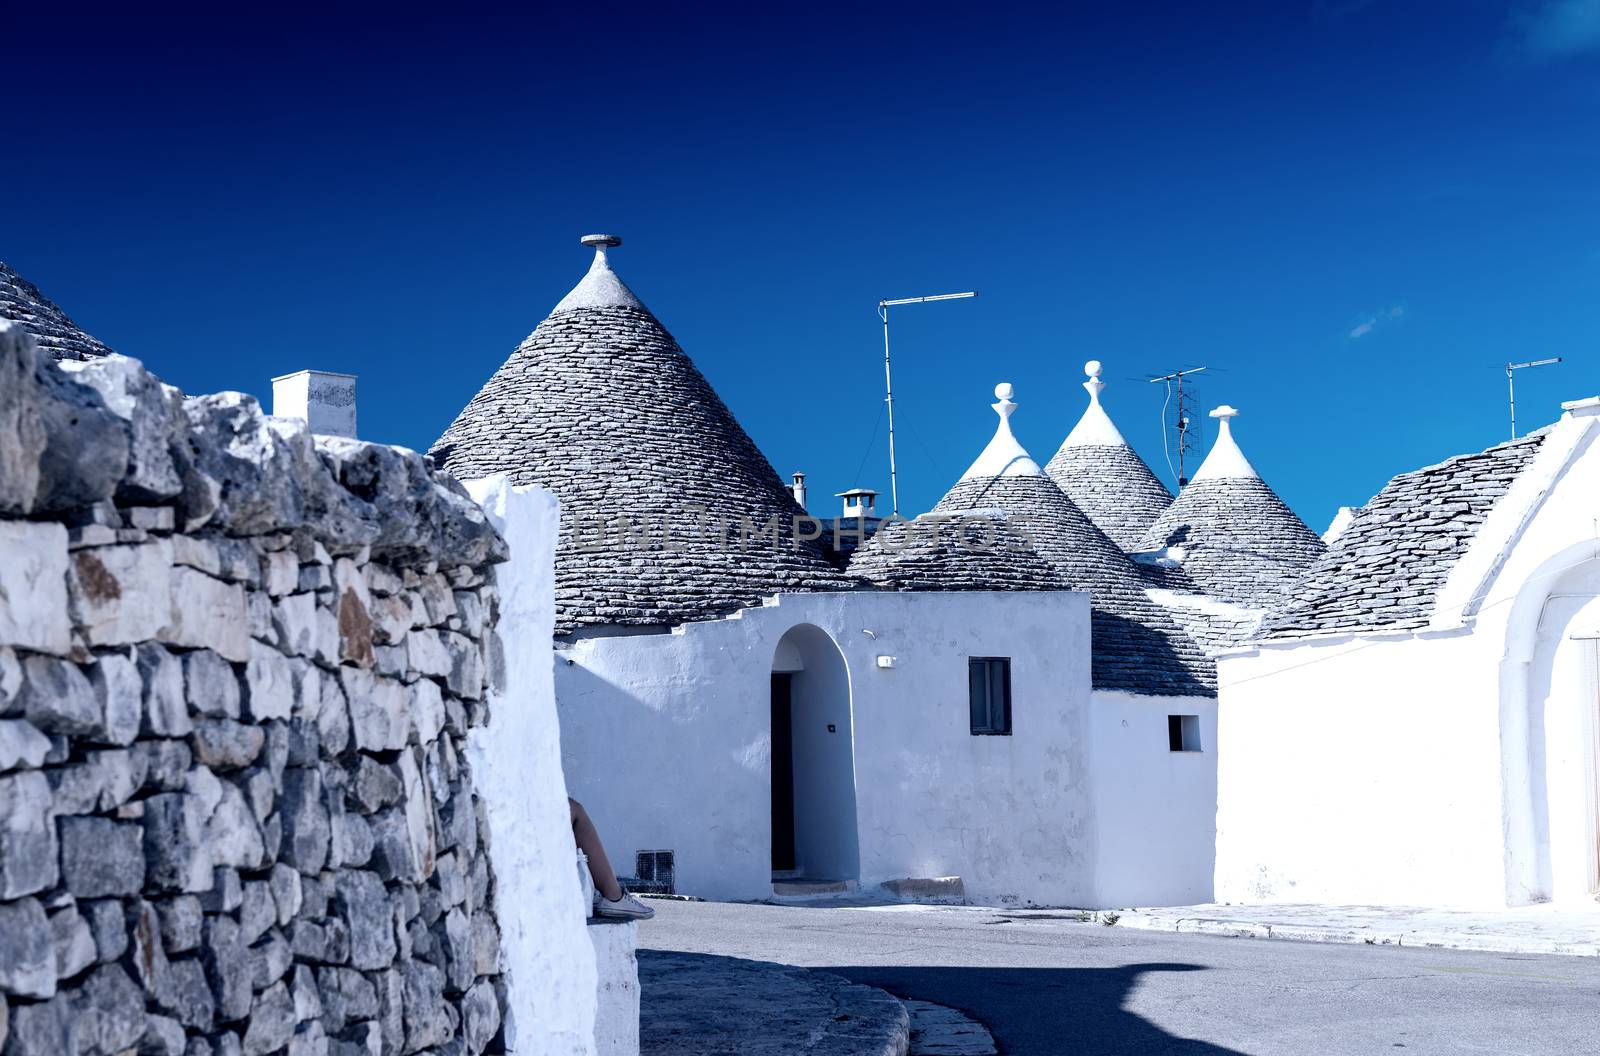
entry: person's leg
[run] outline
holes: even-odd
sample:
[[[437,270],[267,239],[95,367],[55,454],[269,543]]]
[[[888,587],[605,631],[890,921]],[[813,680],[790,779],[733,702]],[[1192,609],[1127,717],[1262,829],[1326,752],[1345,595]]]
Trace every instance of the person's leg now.
[[[577,846],[587,857],[589,870],[597,888],[603,898],[614,902],[622,898],[622,889],[610,864],[597,830],[582,805],[569,797],[569,804],[574,835]]]

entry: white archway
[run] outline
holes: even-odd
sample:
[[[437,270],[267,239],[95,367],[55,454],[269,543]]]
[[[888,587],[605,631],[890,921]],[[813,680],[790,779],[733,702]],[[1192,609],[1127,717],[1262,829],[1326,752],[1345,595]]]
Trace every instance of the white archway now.
[[[1507,847],[1507,893],[1512,903],[1590,898],[1600,889],[1600,698],[1600,564],[1591,542],[1571,547],[1541,563],[1518,594],[1508,622],[1501,713]]]
[[[774,651],[772,692],[773,860],[775,875],[821,881],[858,880],[860,858],[857,825],[850,679],[844,656],[828,633],[813,625],[801,623],[785,633]]]

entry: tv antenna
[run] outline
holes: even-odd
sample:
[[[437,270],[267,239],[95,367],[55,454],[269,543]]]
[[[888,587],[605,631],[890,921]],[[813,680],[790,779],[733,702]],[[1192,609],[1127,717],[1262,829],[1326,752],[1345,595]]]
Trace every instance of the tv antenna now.
[[[880,300],[876,306],[883,326],[885,375],[892,514],[898,515],[897,472],[895,454],[892,384],[890,364],[889,317],[888,307],[958,299],[968,299],[978,297],[976,290],[958,293]]]
[[[1167,406],[1175,401],[1175,416],[1170,426],[1177,435],[1177,467],[1175,475],[1180,489],[1187,485],[1188,479],[1185,469],[1185,457],[1193,445],[1190,426],[1192,416],[1193,392],[1185,393],[1184,380],[1187,376],[1206,371],[1208,367],[1200,366],[1146,379],[1150,383],[1165,383],[1168,396],[1162,412],[1163,445],[1168,464],[1169,472],[1173,472],[1168,439],[1166,413]]]
[[[1515,440],[1517,436],[1515,393],[1514,383],[1516,370],[1558,364],[1563,361],[1562,357],[1552,357],[1534,361],[1515,363],[1508,363],[1505,368],[1508,384],[1508,388],[1511,428],[1511,439]]]

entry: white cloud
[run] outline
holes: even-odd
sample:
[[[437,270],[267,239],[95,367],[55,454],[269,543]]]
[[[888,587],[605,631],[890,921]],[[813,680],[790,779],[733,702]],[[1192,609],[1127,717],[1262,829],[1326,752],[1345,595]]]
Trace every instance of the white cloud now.
[[[1514,12],[1512,22],[1522,51],[1529,56],[1542,59],[1560,59],[1600,51],[1600,0],[1540,0],[1534,4]]]
[[[1405,312],[1404,306],[1395,306],[1369,316],[1350,330],[1348,336],[1352,339],[1358,339],[1365,336],[1382,325],[1402,318]]]

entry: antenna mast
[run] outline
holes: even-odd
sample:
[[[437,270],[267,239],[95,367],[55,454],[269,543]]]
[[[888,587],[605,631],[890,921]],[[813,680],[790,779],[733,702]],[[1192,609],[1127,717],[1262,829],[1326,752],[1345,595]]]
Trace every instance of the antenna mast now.
[[[1184,377],[1206,371],[1207,367],[1201,366],[1146,379],[1151,383],[1176,384],[1175,418],[1171,426],[1177,434],[1178,467],[1177,474],[1179,488],[1186,486],[1188,482],[1185,466],[1185,458],[1192,446],[1190,428],[1193,394],[1184,392]]]
[[[884,343],[884,367],[885,375],[892,514],[898,515],[897,469],[895,455],[894,416],[890,357],[889,326],[888,307],[957,299],[968,299],[977,297],[976,290],[950,294],[880,300],[877,306],[877,312],[882,322]]]
[[[1517,436],[1514,378],[1517,370],[1527,368],[1558,364],[1562,362],[1562,357],[1553,357],[1539,360],[1519,363],[1508,363],[1505,368],[1508,385],[1508,390],[1511,426],[1511,439],[1515,440]]]

